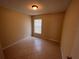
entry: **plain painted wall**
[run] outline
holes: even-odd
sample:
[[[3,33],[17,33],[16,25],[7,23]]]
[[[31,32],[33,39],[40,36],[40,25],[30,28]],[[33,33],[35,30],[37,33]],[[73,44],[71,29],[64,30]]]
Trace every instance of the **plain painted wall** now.
[[[76,35],[74,43],[72,50],[71,55],[73,59],[79,59],[79,20],[78,22],[78,26],[77,24],[78,27],[76,33]]]
[[[42,15],[32,16],[32,20],[41,18],[42,20],[42,35],[41,35],[43,39],[47,39],[53,41],[60,42],[61,37],[61,33],[62,29],[61,31],[63,22],[64,16],[64,12],[62,13],[58,13],[50,14],[46,14]]]
[[[8,46],[21,39],[23,39],[23,38],[31,35],[31,17],[27,15],[21,13],[7,8],[1,7],[0,8],[0,14],[1,28],[1,38],[2,48],[4,48]]]
[[[72,50],[74,47],[73,48],[74,44],[74,43],[76,39],[76,36],[77,32],[76,34],[77,28],[77,26],[79,22],[79,0],[72,0],[72,1],[68,9],[67,9],[64,22],[62,36],[61,47],[62,55],[62,59],[67,59],[67,56],[73,57],[71,56],[72,54]],[[72,59],[73,59],[73,58],[72,57]],[[79,58],[78,57],[78,59],[79,59]]]

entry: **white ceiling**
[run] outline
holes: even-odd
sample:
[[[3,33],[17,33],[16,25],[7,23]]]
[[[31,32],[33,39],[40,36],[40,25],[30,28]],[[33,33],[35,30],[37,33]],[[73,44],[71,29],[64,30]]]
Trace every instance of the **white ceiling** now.
[[[71,0],[0,0],[0,5],[5,7],[13,9],[19,11],[28,15],[34,15],[43,14],[50,13],[61,12],[65,11],[69,4]],[[33,9],[32,11],[32,5],[34,4],[38,6],[38,10],[34,11]]]

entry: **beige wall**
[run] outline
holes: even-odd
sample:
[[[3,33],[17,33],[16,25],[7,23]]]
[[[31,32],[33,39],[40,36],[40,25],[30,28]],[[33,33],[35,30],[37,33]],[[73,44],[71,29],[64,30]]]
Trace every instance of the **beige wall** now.
[[[61,47],[62,55],[62,59],[67,59],[67,56],[73,57],[71,56],[74,43],[74,41],[76,38],[77,24],[78,26],[79,20],[79,0],[72,0],[71,4],[67,10],[66,12],[65,19],[63,27],[62,38]],[[73,58],[72,57],[72,59],[73,59]],[[78,57],[78,59],[79,59],[79,58]]]
[[[79,21],[77,26],[78,26],[76,33],[76,35],[74,43],[72,50],[71,55],[73,59],[79,59]]]
[[[35,16],[32,16],[32,19],[36,19],[41,18],[42,20],[42,36],[44,39],[48,39],[54,41],[60,42],[61,34],[61,30],[64,16],[64,13],[57,13],[55,14],[48,14]]]
[[[30,24],[31,20],[31,17],[18,12],[13,10],[1,7],[0,8],[0,14],[1,28],[1,39],[2,47],[4,48],[11,44],[12,44],[16,41],[21,39],[25,37],[23,36],[27,36],[31,35],[31,22]]]

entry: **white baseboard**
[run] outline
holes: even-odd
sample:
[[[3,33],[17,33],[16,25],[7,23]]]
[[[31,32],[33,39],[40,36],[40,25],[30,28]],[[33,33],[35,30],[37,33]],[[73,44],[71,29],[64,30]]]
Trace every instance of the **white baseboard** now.
[[[59,43],[59,41],[55,39],[49,39],[49,40]]]
[[[22,41],[23,40],[28,39],[30,37],[27,37],[23,38],[7,46],[1,49],[4,50],[12,46],[13,46],[18,43]]]
[[[25,37],[9,45],[1,49],[4,50],[12,46],[13,46],[18,43],[22,41],[23,40],[31,38],[31,36],[27,36],[29,37]],[[59,43],[59,41],[55,39],[47,39],[58,43]]]
[[[63,50],[60,46],[61,54],[62,59],[67,59],[65,55],[63,54]]]
[[[61,47],[60,46],[61,55],[62,59],[63,59],[63,51]]]

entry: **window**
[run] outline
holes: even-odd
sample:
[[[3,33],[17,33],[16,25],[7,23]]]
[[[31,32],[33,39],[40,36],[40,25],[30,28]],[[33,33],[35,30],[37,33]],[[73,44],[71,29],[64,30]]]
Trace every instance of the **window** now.
[[[42,20],[40,19],[35,19],[34,22],[34,33],[41,34],[42,30]]]

